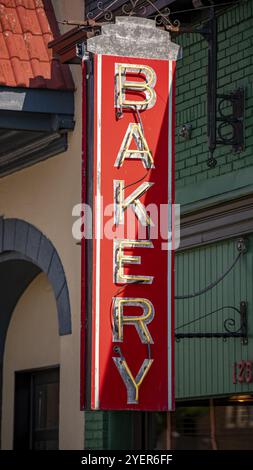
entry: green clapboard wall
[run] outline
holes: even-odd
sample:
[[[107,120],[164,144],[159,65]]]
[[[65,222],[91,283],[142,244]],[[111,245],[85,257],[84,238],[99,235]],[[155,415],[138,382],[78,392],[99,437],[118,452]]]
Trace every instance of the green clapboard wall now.
[[[240,301],[247,301],[247,309],[249,337],[248,345],[242,345],[240,338],[229,338],[225,340],[221,338],[201,338],[183,339],[175,342],[175,352],[176,398],[181,399],[222,395],[253,391],[253,383],[233,384],[233,363],[242,360],[253,360],[253,236],[249,236],[248,241],[248,251],[240,259],[233,269],[217,286],[205,293],[195,298],[183,300],[176,300],[176,332],[224,332],[223,325],[225,318],[235,318],[237,327],[239,327],[239,315],[230,309],[225,309],[183,328],[177,327],[224,306],[231,306],[239,308]],[[198,291],[217,279],[223,274],[236,257],[238,253],[235,240],[227,240],[223,242],[181,252],[176,255],[176,295],[186,294]]]

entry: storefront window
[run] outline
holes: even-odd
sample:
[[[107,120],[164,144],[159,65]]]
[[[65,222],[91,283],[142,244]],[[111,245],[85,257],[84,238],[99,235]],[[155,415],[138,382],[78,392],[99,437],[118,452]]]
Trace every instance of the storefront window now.
[[[178,405],[175,412],[169,413],[153,413],[151,419],[149,419],[149,435],[150,437],[149,448],[160,450],[166,449],[187,450],[240,450],[253,448],[253,402],[249,401],[238,400],[233,402],[228,399],[224,400],[207,401],[203,402],[203,406],[186,403]]]

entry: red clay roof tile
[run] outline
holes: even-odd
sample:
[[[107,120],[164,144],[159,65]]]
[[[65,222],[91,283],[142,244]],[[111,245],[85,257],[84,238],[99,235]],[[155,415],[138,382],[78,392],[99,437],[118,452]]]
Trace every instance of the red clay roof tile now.
[[[2,0],[1,3],[3,5],[7,7],[15,7],[16,5],[16,4],[15,0]]]
[[[4,59],[8,59],[9,57],[9,53],[7,48],[6,41],[4,39],[3,35],[0,35],[0,57]]]
[[[31,10],[23,7],[24,6],[20,6],[15,10],[17,10],[19,19],[21,26],[23,32],[30,32],[34,35],[41,35],[42,31],[38,20],[36,9],[35,10]]]
[[[43,8],[36,8],[37,16],[40,26],[42,33],[45,34],[51,33],[50,27],[48,21],[45,11]]]
[[[0,4],[0,21],[2,26],[2,30],[5,31],[10,31],[17,34],[21,34],[22,33],[22,29],[20,24],[18,15],[16,9],[12,8],[8,8],[1,4],[1,1]]]
[[[48,49],[48,43],[59,36],[59,32],[51,1],[52,0],[0,0],[0,86],[42,88],[74,90],[74,85],[73,80],[68,66],[60,64],[58,60],[52,59],[52,50]]]
[[[4,59],[0,61],[0,65],[2,81],[2,85],[6,85],[7,81],[9,86],[17,86],[16,83],[14,75],[13,70],[11,63],[9,59]]]
[[[42,36],[35,36],[29,33],[28,33],[24,35],[24,39],[29,55],[31,59],[36,58],[40,60],[40,62],[48,62],[49,58],[47,50]]]
[[[3,35],[5,40],[5,44],[7,47],[8,53],[8,57],[18,57],[20,60],[25,61],[29,61],[29,56],[28,52],[23,36],[21,35],[14,34],[10,32],[5,32]]]

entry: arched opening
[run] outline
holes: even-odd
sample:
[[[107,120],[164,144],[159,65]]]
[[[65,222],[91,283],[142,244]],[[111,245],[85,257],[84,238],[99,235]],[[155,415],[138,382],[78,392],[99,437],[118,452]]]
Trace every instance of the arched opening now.
[[[26,289],[13,311],[7,332],[3,358],[2,414],[2,449],[58,449],[59,443],[59,380],[60,358],[60,339],[58,334],[57,315],[57,307],[52,287],[44,273],[39,273]]]
[[[0,343],[0,374],[1,448],[6,449],[13,449],[15,430],[15,392],[17,395],[17,374],[23,371],[26,375],[30,373],[33,381],[35,372],[38,371],[37,383],[40,383],[45,374],[38,372],[47,368],[58,367],[60,363],[60,337],[71,333],[71,318],[68,288],[63,267],[57,252],[51,242],[38,230],[27,222],[16,219],[0,219]],[[56,439],[51,438],[51,443],[39,442],[35,448],[56,448]],[[34,436],[30,438],[29,448],[34,448]]]

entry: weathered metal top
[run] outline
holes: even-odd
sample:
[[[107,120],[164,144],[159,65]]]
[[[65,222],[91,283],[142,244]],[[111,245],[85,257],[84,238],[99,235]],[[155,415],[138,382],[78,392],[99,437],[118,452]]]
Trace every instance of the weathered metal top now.
[[[93,37],[87,40],[87,51],[92,53],[120,56],[126,56],[170,60],[176,60],[182,57],[180,46],[171,41],[169,32],[161,29],[157,28],[154,20],[138,17],[126,17],[122,16],[115,19],[115,23],[109,23],[102,26],[101,35]]]

